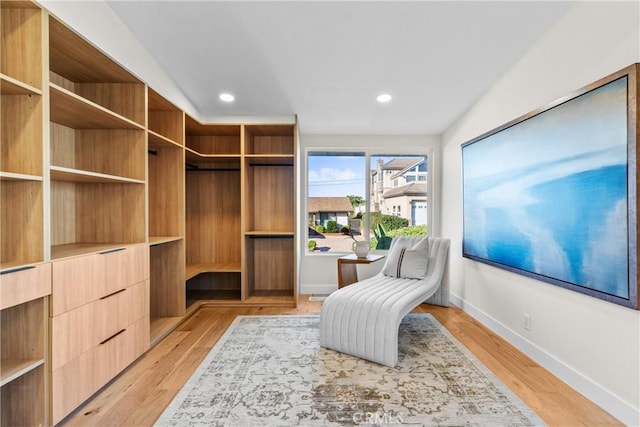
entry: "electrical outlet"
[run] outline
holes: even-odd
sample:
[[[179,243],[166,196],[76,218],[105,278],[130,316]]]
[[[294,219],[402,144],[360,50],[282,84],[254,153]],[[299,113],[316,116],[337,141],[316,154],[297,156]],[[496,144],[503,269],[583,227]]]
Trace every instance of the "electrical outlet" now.
[[[525,330],[530,330],[531,326],[531,317],[529,314],[525,313],[523,313],[523,326]]]

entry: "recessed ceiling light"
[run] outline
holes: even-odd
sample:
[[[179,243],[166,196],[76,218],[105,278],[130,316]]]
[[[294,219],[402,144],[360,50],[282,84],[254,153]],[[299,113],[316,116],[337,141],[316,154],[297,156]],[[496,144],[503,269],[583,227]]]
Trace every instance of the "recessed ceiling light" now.
[[[219,99],[225,102],[233,102],[235,98],[232,94],[228,93],[222,93],[219,95]]]
[[[392,98],[393,97],[389,94],[381,94],[377,96],[376,100],[380,103],[385,103],[389,102]]]

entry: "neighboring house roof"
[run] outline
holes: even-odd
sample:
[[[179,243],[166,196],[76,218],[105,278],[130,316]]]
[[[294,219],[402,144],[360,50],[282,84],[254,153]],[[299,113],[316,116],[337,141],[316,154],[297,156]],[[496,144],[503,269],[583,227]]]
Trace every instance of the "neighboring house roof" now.
[[[350,200],[346,197],[308,197],[308,212],[349,212],[353,210]]]
[[[416,158],[394,158],[386,163],[380,168],[383,170],[402,170],[416,163]]]
[[[415,160],[410,164],[401,170],[395,173],[391,176],[391,179],[401,176],[408,172],[408,171],[413,169],[424,162],[426,158],[422,158],[417,160]],[[425,174],[427,173],[425,172],[421,172]]]
[[[395,158],[379,166],[381,171],[390,170],[395,171],[399,171],[394,176],[403,171],[407,170],[408,168],[413,167],[423,161],[423,159],[418,160],[409,158]],[[377,168],[370,171],[372,176],[377,175],[378,171]]]
[[[411,183],[391,189],[384,193],[382,197],[386,199],[395,197],[406,196],[425,196],[427,191],[427,186],[426,182],[411,182]]]

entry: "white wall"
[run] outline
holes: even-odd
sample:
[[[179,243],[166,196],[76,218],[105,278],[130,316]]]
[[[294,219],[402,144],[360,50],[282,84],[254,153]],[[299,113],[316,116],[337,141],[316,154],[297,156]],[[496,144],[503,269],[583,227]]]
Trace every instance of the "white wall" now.
[[[640,312],[462,258],[461,144],[473,138],[635,62],[640,62],[640,8],[638,2],[578,2],[571,7],[565,16],[462,117],[443,134],[443,180],[442,235],[452,237],[451,260],[451,283],[454,300],[475,316],[501,334],[589,398],[629,425],[640,425]],[[531,331],[523,329],[523,312],[531,315]]]
[[[433,206],[439,206],[440,202],[441,174],[441,159],[440,136],[375,135],[377,136],[360,135],[304,135],[300,136],[300,151],[301,175],[299,192],[300,212],[306,212],[306,151],[310,149],[318,149],[330,151],[349,150],[375,150],[380,154],[398,153],[407,154],[425,154],[429,156],[430,179],[432,187]],[[341,254],[321,254],[308,255],[304,247],[305,243],[306,222],[299,231],[301,243],[300,255],[301,265],[300,294],[329,293],[337,288],[337,259]],[[372,276],[382,269],[383,261],[367,266],[358,266],[359,279]],[[430,234],[439,235],[440,223],[439,212],[435,212],[429,226]]]

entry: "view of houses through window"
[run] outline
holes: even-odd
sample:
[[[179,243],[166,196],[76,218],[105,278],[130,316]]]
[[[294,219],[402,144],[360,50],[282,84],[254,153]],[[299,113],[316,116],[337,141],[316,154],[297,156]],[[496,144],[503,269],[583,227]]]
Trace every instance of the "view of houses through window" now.
[[[372,249],[388,249],[391,239],[400,235],[427,235],[428,213],[428,197],[427,188],[428,178],[427,157],[416,155],[368,155],[364,153],[342,153],[310,152],[307,157],[308,209],[308,253],[351,252],[355,240],[370,241]]]

